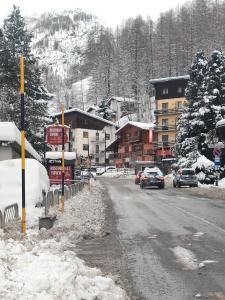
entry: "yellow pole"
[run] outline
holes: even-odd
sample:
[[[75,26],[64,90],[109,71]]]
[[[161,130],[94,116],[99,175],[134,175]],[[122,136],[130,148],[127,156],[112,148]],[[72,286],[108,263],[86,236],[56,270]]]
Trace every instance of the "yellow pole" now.
[[[65,170],[64,157],[64,152],[65,148],[64,141],[64,104],[61,105],[62,115],[62,187],[61,204],[61,212],[64,212],[64,174]]]
[[[25,114],[24,95],[24,58],[22,54],[20,57],[20,85],[21,105],[21,153],[22,173],[22,233],[25,234],[26,232],[26,215],[25,196],[25,129],[24,122]]]

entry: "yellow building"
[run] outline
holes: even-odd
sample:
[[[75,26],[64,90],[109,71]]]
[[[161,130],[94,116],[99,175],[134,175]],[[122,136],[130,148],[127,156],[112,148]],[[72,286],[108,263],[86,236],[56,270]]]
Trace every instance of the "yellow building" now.
[[[172,151],[175,143],[177,131],[177,121],[182,111],[184,103],[186,102],[184,95],[186,86],[189,79],[188,75],[184,76],[155,79],[150,80],[150,82],[153,86],[154,90],[156,105],[155,115],[156,119],[155,136],[155,150],[156,160],[160,160],[163,158],[170,158],[174,156]]]

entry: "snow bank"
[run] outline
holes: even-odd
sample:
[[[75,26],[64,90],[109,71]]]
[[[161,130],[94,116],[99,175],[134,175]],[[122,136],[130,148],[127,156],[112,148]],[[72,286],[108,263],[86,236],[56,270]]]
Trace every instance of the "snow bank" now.
[[[11,239],[6,240],[6,236],[0,229],[0,294],[2,299],[13,300],[15,299],[20,300],[24,299],[31,300],[79,300],[83,299],[90,300],[96,299],[109,300],[124,300],[128,299],[125,292],[118,286],[114,282],[111,278],[103,277],[101,271],[95,268],[90,268],[86,266],[82,260],[77,257],[74,251],[76,246],[76,237],[84,232],[88,232],[91,230],[97,234],[103,226],[102,222],[104,217],[102,191],[99,183],[92,182],[91,192],[86,188],[72,199],[65,202],[65,213],[59,216],[54,227],[50,230],[43,230],[39,231],[31,230],[27,230],[27,236],[22,241],[18,241]]]
[[[42,210],[39,208],[35,208],[35,204],[40,201],[42,201],[42,191],[48,191],[49,187],[49,180],[47,172],[44,166],[37,161],[33,159],[25,159],[25,168],[26,190],[25,199],[26,197],[26,207],[27,219],[28,225],[34,225],[38,221],[38,217],[42,215]],[[11,160],[0,161],[0,172],[1,176],[0,195],[0,208],[3,212],[5,207],[14,203],[18,203],[19,209],[19,215],[22,208],[21,170],[21,159],[13,159]]]

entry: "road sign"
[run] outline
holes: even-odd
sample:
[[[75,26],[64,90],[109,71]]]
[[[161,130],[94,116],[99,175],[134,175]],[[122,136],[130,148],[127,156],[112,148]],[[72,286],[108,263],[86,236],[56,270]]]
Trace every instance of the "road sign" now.
[[[213,152],[214,157],[220,157],[222,153],[222,150],[218,148],[215,148],[214,147]]]

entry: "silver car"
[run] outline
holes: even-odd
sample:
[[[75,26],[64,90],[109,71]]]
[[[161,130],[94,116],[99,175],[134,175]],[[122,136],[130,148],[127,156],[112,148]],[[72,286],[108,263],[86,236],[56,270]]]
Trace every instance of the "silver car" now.
[[[184,186],[197,187],[198,185],[198,179],[195,173],[195,170],[193,169],[187,168],[183,168],[178,171],[178,173],[174,174],[173,183],[173,187],[179,187]]]

